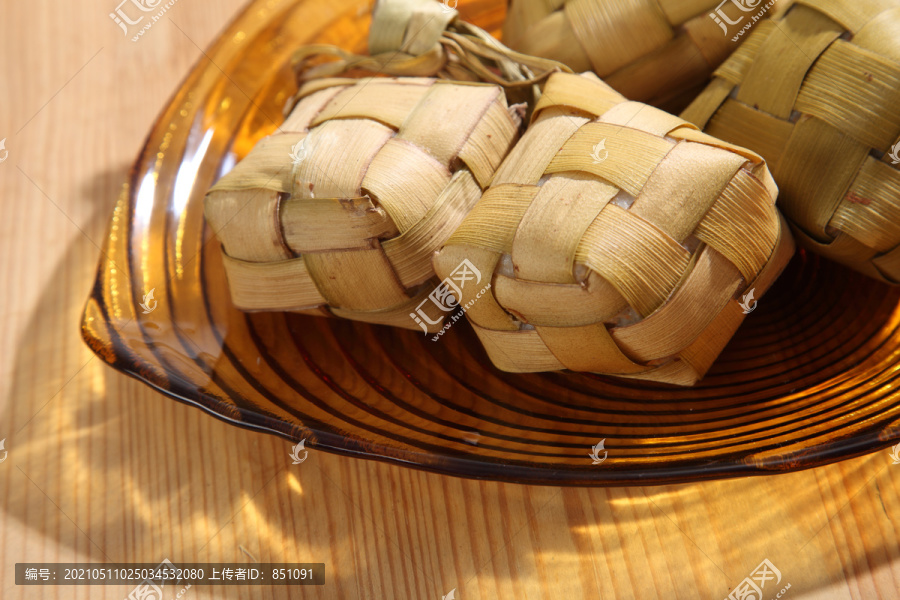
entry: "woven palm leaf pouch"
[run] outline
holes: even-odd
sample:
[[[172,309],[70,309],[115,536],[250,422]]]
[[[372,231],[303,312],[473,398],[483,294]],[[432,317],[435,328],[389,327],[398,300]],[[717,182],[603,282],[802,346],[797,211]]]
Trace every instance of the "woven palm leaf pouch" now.
[[[503,28],[503,41],[512,48],[525,53],[557,60],[577,71],[593,71],[607,83],[628,98],[658,105],[668,105],[667,100],[683,92],[689,92],[706,83],[716,67],[722,63],[737,46],[732,35],[723,35],[721,27],[751,19],[761,12],[767,17],[788,0],[778,0],[773,6],[763,11],[764,0],[516,0],[510,0],[508,17]]]
[[[715,72],[715,79],[682,116],[716,137],[751,148],[766,159],[781,190],[780,208],[791,223],[800,245],[884,282],[900,284],[900,2],[883,0],[798,0],[782,19],[756,24],[747,41]]]
[[[209,191],[205,204],[206,219],[222,244],[226,273],[234,305],[244,311],[288,311],[411,328],[439,329],[445,312],[428,308],[419,322],[411,318],[435,286],[431,259],[479,199],[518,136],[524,107],[510,106],[505,89],[517,89],[519,97],[530,97],[535,83],[559,67],[550,61],[513,57],[483,31],[457,21],[436,2],[383,1],[375,15],[371,38],[372,56],[357,56],[329,46],[310,46],[297,52],[295,63],[301,85],[288,107],[288,116],[276,133],[264,139]],[[361,70],[402,77],[336,77]]]
[[[594,76],[559,73],[550,77],[527,131],[498,170],[489,189],[435,257],[437,275],[455,286],[463,309],[495,366],[509,372],[532,372],[568,369],[691,386],[702,378],[750,310],[783,270],[795,250],[789,229],[775,208],[777,189],[760,155],[715,139],[685,121],[647,105],[629,101]]]

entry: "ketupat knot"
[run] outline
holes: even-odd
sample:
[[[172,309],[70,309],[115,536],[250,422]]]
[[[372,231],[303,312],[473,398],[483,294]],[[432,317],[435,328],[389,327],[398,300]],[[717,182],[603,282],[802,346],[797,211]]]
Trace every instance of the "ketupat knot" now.
[[[510,104],[525,102],[532,104],[539,96],[538,85],[554,72],[571,72],[568,67],[554,60],[519,53],[503,45],[482,29],[457,18],[457,11],[432,0],[379,0],[374,10],[369,40],[370,56],[357,55],[333,46],[313,45],[299,49],[292,59],[299,83],[331,77],[357,70],[387,75],[409,77],[432,77],[457,81],[475,81],[493,83],[505,88]]]
[[[900,8],[894,3],[833,0],[818,2],[799,0],[782,19],[756,24],[745,44],[715,72],[715,79],[682,115],[712,135],[752,149],[765,157],[782,192],[779,206],[792,225],[799,244],[879,280],[894,284],[900,283],[900,61],[900,45],[896,33],[900,23]]]
[[[431,258],[475,203],[518,136],[519,118],[510,112],[502,87],[484,84],[447,82],[421,78],[381,79],[315,81],[300,91],[298,103],[278,133],[262,140],[247,157],[213,187],[206,198],[206,217],[223,246],[225,266],[233,302],[241,310],[292,311],[318,315],[332,314],[351,319],[418,329],[409,316],[433,288]],[[438,330],[443,313],[434,311],[431,330]]]
[[[465,287],[459,300],[496,367],[518,372],[570,369],[690,385],[701,379],[745,317],[737,299],[752,289],[758,299],[777,277],[793,253],[793,240],[774,206],[777,190],[761,157],[717,140],[678,118],[642,104],[628,101],[595,77],[558,74],[551,77],[528,130],[499,169],[490,188],[435,258],[435,271],[444,279],[466,258],[483,274],[493,274],[491,290],[473,303],[476,288]]]

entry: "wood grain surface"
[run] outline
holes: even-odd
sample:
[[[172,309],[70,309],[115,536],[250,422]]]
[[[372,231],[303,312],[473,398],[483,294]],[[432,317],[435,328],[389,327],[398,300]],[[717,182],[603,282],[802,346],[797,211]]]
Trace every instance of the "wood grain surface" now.
[[[454,588],[456,600],[675,598],[721,600],[766,558],[781,571],[781,583],[767,582],[762,599],[769,600],[790,583],[782,599],[900,598],[900,469],[885,451],[819,469],[777,476],[660,487],[601,489],[534,487],[464,480],[312,451],[304,463],[292,466],[287,441],[231,427],[110,370],[80,341],[79,318],[92,281],[108,217],[129,166],[160,107],[221,28],[241,6],[241,0],[180,0],[135,44],[108,17],[117,0],[4,2],[0,22],[0,136],[9,154],[0,165],[0,429],[8,454],[0,465],[0,598],[125,598],[132,587],[16,587],[13,566],[18,562],[287,562],[326,562],[324,587],[191,587],[182,598],[440,599]]]

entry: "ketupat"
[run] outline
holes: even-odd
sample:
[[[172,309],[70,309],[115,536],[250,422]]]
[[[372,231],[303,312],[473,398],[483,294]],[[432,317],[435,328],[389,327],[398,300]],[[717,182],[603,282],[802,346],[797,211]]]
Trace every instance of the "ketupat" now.
[[[682,115],[716,137],[751,148],[765,157],[781,190],[779,206],[792,225],[799,244],[872,277],[891,284],[900,284],[900,41],[900,7],[897,2],[874,0],[799,0],[781,20],[757,23],[745,44],[716,71],[715,79]]]
[[[261,141],[252,152],[210,190],[206,200],[206,217],[223,245],[225,266],[233,302],[242,310],[296,311],[412,328],[418,327],[408,315],[431,291],[424,284],[434,277],[430,259],[479,198],[517,137],[518,124],[506,103],[503,89],[494,85],[449,82],[418,78],[317,82],[314,91],[300,100],[278,133]]]
[[[658,105],[704,84],[717,66],[723,62],[736,47],[731,35],[724,35],[714,17],[720,11],[730,23],[756,15],[763,7],[762,1],[723,2],[719,0],[529,0],[511,0],[508,17],[503,27],[503,41],[512,48],[527,54],[545,57],[562,62],[577,72],[593,71],[607,83],[628,98]],[[787,1],[779,0],[772,10]]]
[[[526,372],[572,369],[690,386],[702,378],[745,317],[738,300],[761,297],[788,263],[794,248],[790,232],[775,208],[777,189],[761,157],[713,138],[680,119],[652,107],[629,101],[592,75],[554,74],[549,80],[530,126],[498,171],[490,188],[435,258],[435,271],[447,279],[464,259],[493,282],[488,293],[475,300],[481,286],[463,286],[460,301],[495,366],[505,371]]]

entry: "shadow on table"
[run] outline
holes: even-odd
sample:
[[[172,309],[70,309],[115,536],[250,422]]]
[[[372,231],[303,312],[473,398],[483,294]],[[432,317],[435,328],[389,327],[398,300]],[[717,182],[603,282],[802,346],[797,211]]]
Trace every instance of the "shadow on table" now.
[[[337,498],[326,499],[307,490],[325,484],[314,460],[293,467],[289,458],[290,444],[280,439],[228,426],[194,409],[175,402],[112,369],[83,344],[80,333],[81,316],[97,266],[98,250],[88,237],[77,234],[62,253],[48,282],[40,293],[14,351],[15,361],[8,390],[11,399],[0,419],[8,457],[0,467],[8,472],[9,488],[0,495],[0,524],[17,522],[24,527],[23,554],[7,561],[161,562],[164,557],[176,562],[329,562],[327,591],[320,587],[303,588],[303,598],[326,598],[336,590],[348,597],[355,597],[355,574],[343,565],[354,563],[348,545],[335,538],[326,518],[304,525],[308,513],[350,510]],[[93,207],[87,231],[104,231],[111,209],[107,199],[116,197],[126,173],[120,170],[97,177],[82,193],[84,205]],[[194,588],[196,597],[247,597],[247,588]],[[98,233],[93,241],[101,245],[104,233]]]
[[[845,579],[858,576],[862,589],[881,577],[877,571],[887,568],[900,551],[894,532],[897,524],[884,506],[896,508],[898,497],[893,491],[882,497],[881,490],[894,490],[886,451],[818,469],[772,476],[657,487],[609,489],[570,489],[544,511],[551,522],[564,517],[569,526],[567,534],[555,537],[566,547],[559,555],[570,557],[573,569],[589,575],[593,569],[600,577],[601,598],[622,590],[604,583],[616,573],[630,573],[630,587],[639,599],[662,591],[673,597],[724,598],[767,559],[781,575],[765,581],[762,597],[773,598],[789,582],[791,593],[830,596],[846,589]]]

